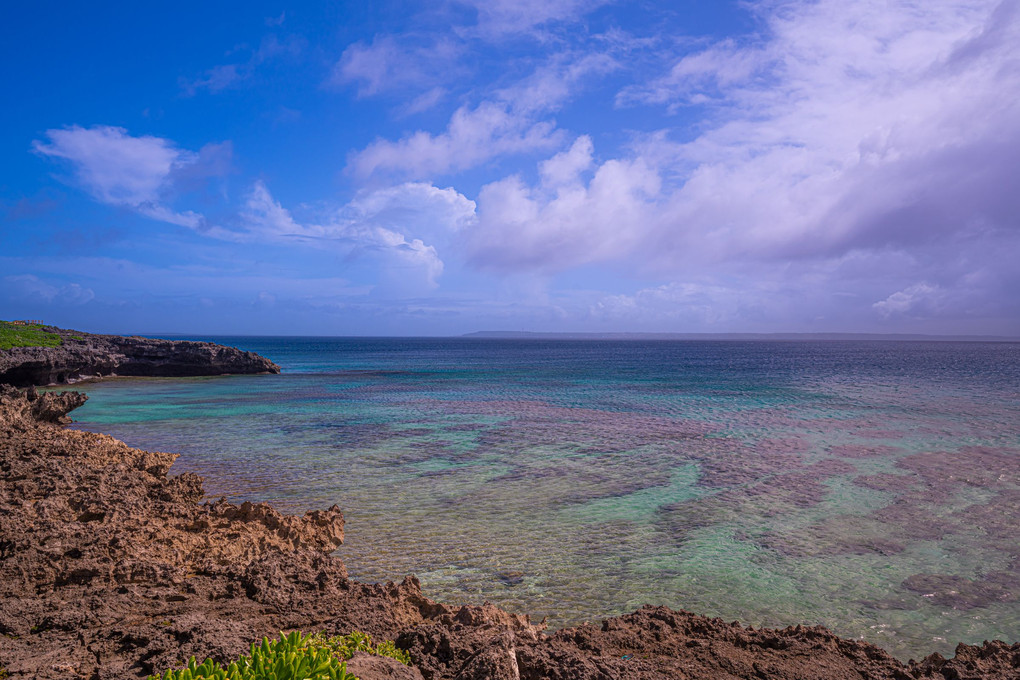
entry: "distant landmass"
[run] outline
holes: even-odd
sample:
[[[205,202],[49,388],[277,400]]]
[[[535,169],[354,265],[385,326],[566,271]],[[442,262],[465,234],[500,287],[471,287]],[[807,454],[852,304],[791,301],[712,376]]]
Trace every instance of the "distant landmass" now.
[[[623,332],[601,333],[538,332],[522,331],[479,331],[463,335],[467,338],[577,340],[747,340],[770,341],[809,341],[828,340],[837,341],[858,340],[891,341],[1001,342],[1020,342],[1020,338],[1005,336],[965,335],[890,334],[870,333],[643,333]]]

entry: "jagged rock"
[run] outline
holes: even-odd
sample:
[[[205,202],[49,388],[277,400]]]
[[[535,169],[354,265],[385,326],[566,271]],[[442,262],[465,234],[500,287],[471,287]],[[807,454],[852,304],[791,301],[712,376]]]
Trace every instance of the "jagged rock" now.
[[[1011,645],[998,641],[985,641],[981,646],[960,644],[956,647],[954,658],[947,660],[939,654],[932,654],[919,664],[913,664],[914,679],[961,680],[996,678],[1020,678],[1020,643]]]
[[[211,343],[91,334],[45,326],[46,331],[60,335],[62,343],[56,347],[18,347],[8,350],[0,350],[0,382],[20,386],[65,384],[115,375],[126,376],[178,377],[235,374],[280,373],[280,368],[275,363],[254,353]]]

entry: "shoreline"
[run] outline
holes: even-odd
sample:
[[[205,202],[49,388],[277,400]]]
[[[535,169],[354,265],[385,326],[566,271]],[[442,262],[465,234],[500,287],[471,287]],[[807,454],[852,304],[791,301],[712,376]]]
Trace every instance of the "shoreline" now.
[[[951,661],[934,654],[919,662],[902,663],[872,644],[837,637],[822,627],[756,629],[658,606],[549,634],[526,618],[489,605],[453,607],[427,599],[413,575],[398,584],[365,584],[349,579],[342,558],[328,554],[342,544],[344,519],[339,507],[308,512],[302,517],[282,515],[266,503],[202,502],[202,479],[190,472],[167,476],[176,455],[136,450],[109,436],[57,425],[86,398],[75,393],[27,393],[0,387],[0,430],[4,522],[0,534],[0,590],[0,665],[14,678],[83,678],[142,677],[174,667],[191,655],[225,660],[245,650],[251,641],[286,630],[343,634],[359,629],[410,652],[413,666],[387,669],[350,667],[363,680],[375,677],[468,678],[757,678],[943,678],[1011,678],[1020,673],[1020,644],[960,645]]]

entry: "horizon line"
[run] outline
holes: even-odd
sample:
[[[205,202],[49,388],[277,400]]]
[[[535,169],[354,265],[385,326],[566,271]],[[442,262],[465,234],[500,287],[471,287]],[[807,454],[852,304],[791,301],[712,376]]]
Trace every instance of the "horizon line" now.
[[[136,332],[129,335],[176,336],[290,338],[352,338],[375,339],[497,339],[600,340],[760,340],[764,341],[803,340],[875,340],[898,341],[1020,342],[1020,336],[975,334],[876,333],[872,332],[644,332],[617,331],[609,332],[522,331],[485,330],[460,334],[426,335],[374,335],[290,334],[284,335],[219,332],[209,333],[167,332]]]

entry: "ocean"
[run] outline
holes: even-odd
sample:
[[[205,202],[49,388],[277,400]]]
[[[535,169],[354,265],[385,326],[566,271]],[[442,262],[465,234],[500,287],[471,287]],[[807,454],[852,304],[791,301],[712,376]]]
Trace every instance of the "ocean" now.
[[[211,497],[268,502],[293,513],[338,504],[347,518],[346,541],[339,551],[353,577],[372,583],[418,574],[427,596],[446,603],[492,603],[560,628],[658,603],[762,627],[821,623],[839,634],[876,643],[904,660],[937,651],[950,655],[957,642],[1020,638],[1020,344],[862,341],[655,341],[223,337],[207,339],[257,352],[282,365],[282,375],[168,379],[116,379],[79,386],[91,399],[73,414],[78,428],[111,434],[135,447],[181,453],[173,472],[199,472]]]

